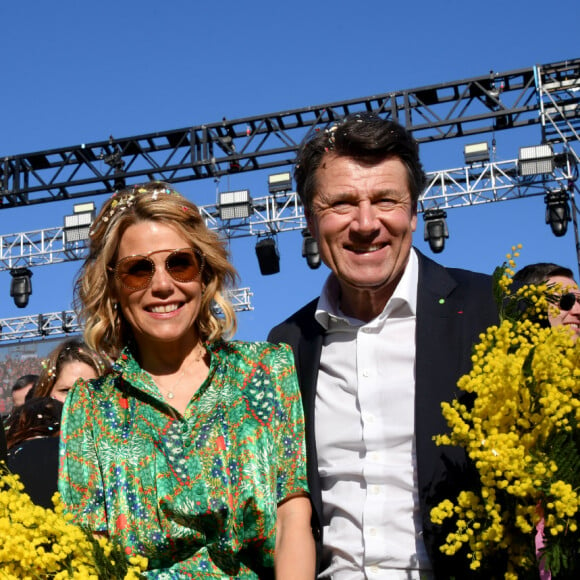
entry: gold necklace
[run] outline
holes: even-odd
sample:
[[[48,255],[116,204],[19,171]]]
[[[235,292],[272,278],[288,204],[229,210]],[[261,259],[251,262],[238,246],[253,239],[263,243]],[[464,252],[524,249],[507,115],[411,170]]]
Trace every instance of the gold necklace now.
[[[181,372],[176,382],[169,388],[164,390],[164,397],[169,400],[172,400],[175,396],[174,390],[179,384],[185,375],[185,374],[194,363],[199,362],[205,353],[204,347],[200,344],[199,354],[188,363]]]

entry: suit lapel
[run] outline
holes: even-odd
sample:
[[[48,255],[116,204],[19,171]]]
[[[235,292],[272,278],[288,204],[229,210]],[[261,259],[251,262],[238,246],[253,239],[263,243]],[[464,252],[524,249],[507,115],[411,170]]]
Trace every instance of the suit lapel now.
[[[441,402],[445,400],[450,401],[454,396],[456,379],[457,359],[463,349],[458,348],[458,341],[461,341],[462,316],[451,294],[458,284],[445,269],[419,253],[419,274],[417,304],[415,404],[416,444],[419,486],[420,490],[429,485],[438,457],[433,452],[433,436],[446,431],[447,427],[441,411]]]
[[[323,328],[317,323],[314,317],[316,302],[305,318],[299,343],[297,347],[298,351],[296,360],[298,374],[301,379],[301,390],[305,419],[305,424],[307,452],[307,465],[311,496],[317,516],[321,517],[322,505],[317,463],[317,458],[315,434],[315,411],[316,389],[324,332]]]

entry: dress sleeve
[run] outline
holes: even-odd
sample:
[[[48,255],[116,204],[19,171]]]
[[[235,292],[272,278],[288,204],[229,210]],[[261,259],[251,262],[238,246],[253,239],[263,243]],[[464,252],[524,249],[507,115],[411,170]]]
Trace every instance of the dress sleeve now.
[[[91,395],[91,385],[80,380],[68,394],[64,405],[61,428],[59,475],[59,489],[66,513],[73,514],[73,524],[86,526],[96,532],[107,532],[103,484],[95,444],[95,429],[98,429],[98,410]]]
[[[296,371],[292,351],[288,345],[282,344],[276,347],[276,356],[273,363],[272,374],[276,379],[276,390],[279,402],[276,427],[277,461],[277,498],[278,504],[290,496],[301,493],[308,493],[308,488],[306,470],[306,462],[304,416]]]

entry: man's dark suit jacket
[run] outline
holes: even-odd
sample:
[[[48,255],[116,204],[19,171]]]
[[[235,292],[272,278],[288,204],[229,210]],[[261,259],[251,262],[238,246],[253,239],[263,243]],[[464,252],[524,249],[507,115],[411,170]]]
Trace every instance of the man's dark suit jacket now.
[[[467,569],[465,556],[452,558],[441,554],[437,547],[443,542],[448,530],[437,529],[430,523],[429,512],[440,500],[447,498],[454,500],[459,490],[464,489],[473,476],[460,449],[436,446],[432,439],[434,435],[449,431],[439,406],[442,402],[466,396],[456,388],[457,379],[470,370],[473,345],[478,342],[478,335],[490,325],[497,323],[497,308],[493,299],[491,277],[465,270],[445,268],[417,252],[419,261],[416,325],[415,410],[415,422],[418,481],[424,540],[436,577],[441,579],[474,577]],[[288,343],[293,349],[305,412],[309,483],[313,507],[313,530],[320,554],[322,505],[320,483],[318,476],[314,424],[314,412],[317,378],[323,340],[324,330],[315,320],[314,315],[318,299],[315,299],[272,330],[267,338],[271,341]],[[388,374],[384,380],[388,385]]]

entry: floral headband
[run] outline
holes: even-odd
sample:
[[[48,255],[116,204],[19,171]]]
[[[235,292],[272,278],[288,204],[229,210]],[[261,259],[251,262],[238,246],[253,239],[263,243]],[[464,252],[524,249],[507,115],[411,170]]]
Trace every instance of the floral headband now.
[[[48,367],[49,362],[50,362],[48,358],[46,359],[41,360],[41,367],[45,370],[47,371],[47,376],[52,377],[56,375],[56,365],[52,365],[51,367]]]
[[[129,189],[125,190],[117,198],[117,193],[113,194],[108,212],[102,216],[100,221],[106,224],[118,213],[120,213],[131,207],[135,202],[137,196],[145,194],[151,194],[152,201],[157,201],[160,196],[170,195],[181,196],[178,192],[172,189],[165,184],[160,183],[158,188],[153,189],[143,184],[134,185]],[[98,221],[93,224],[89,233],[90,236],[94,235],[97,226],[99,223]],[[187,206],[183,206],[184,211],[188,210]]]

